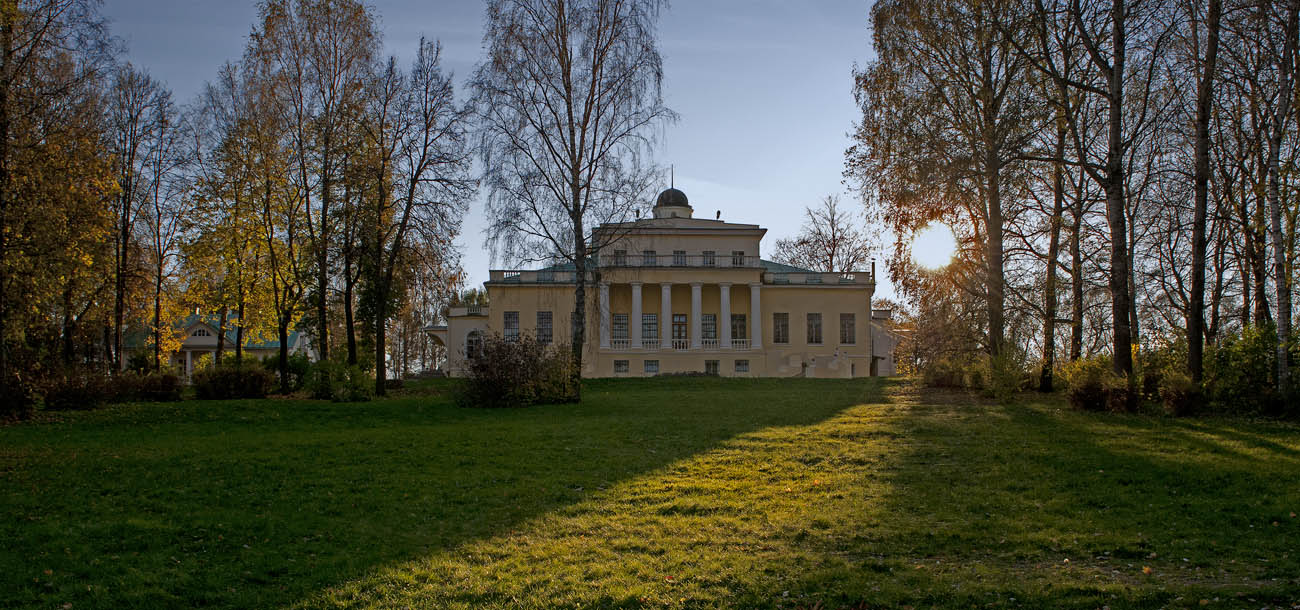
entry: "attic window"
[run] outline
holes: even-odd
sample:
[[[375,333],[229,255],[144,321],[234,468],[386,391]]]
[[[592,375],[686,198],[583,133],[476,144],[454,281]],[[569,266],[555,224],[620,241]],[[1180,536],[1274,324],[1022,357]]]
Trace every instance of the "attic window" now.
[[[191,335],[193,337],[210,337],[213,335],[206,329],[201,328],[194,331]]]

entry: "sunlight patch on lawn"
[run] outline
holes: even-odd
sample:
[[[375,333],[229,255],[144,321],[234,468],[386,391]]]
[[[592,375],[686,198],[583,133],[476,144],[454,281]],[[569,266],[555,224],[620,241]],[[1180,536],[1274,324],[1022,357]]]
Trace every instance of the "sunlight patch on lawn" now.
[[[301,605],[364,605],[445,607],[605,605],[620,604],[677,605],[684,602],[730,605],[770,604],[791,588],[800,573],[844,561],[833,553],[863,526],[864,508],[889,492],[879,473],[893,449],[895,416],[891,407],[858,405],[829,420],[810,426],[779,426],[743,434],[710,451],[605,489],[586,490],[588,498],[520,525],[511,532],[382,569],[365,578],[327,590]]]

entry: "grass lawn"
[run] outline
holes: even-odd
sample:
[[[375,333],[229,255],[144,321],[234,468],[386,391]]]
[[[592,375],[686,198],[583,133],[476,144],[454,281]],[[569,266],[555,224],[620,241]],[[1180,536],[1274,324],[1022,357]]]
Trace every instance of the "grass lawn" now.
[[[590,381],[582,404],[503,411],[459,409],[435,392],[361,404],[278,400],[130,405],[0,429],[0,608],[230,607],[850,607],[1291,608],[1300,594],[1300,426],[1278,422],[1089,414],[1068,411],[1058,399],[1027,395],[1023,404],[1004,406],[879,380],[659,379]]]

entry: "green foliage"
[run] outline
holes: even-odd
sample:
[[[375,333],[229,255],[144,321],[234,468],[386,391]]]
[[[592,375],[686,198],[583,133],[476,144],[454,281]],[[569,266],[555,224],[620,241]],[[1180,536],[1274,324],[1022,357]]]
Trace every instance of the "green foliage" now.
[[[374,378],[369,370],[359,365],[349,366],[338,360],[331,359],[315,363],[310,370],[310,388],[312,398],[340,402],[361,402],[371,400],[374,396]]]
[[[461,406],[484,408],[515,407],[572,401],[577,389],[573,386],[572,361],[568,351],[562,348],[539,343],[531,336],[523,335],[513,340],[507,340],[498,334],[484,339],[481,355],[468,362],[467,375],[459,390],[457,400]]]
[[[1239,335],[1229,336],[1214,344],[1206,346],[1205,379],[1212,410],[1216,412],[1238,414],[1280,414],[1288,408],[1276,391],[1276,329],[1271,325],[1245,327]],[[1300,361],[1295,352],[1297,342],[1292,340],[1292,362]],[[1293,415],[1295,407],[1291,407]]]
[[[1193,382],[1191,378],[1183,368],[1170,365],[1161,372],[1161,384],[1159,390],[1160,397],[1168,414],[1179,417],[1193,415],[1202,409],[1205,397],[1200,385]]]
[[[995,358],[987,356],[968,358],[951,357],[935,359],[921,366],[922,382],[929,387],[973,390],[981,392],[984,396],[1007,402],[1011,400],[1031,382],[1030,375],[1023,357],[1017,354],[1004,354]]]
[[[1065,365],[1062,369],[1062,377],[1067,383],[1067,399],[1072,408],[1088,411],[1119,410],[1128,411],[1132,397],[1129,393],[1126,380],[1121,376],[1113,372],[1110,358],[1106,356],[1098,356],[1090,358],[1083,358]]]
[[[307,354],[302,352],[290,353],[287,359],[288,385],[289,392],[295,392],[303,389],[312,378],[313,363]],[[275,377],[278,385],[279,365],[280,358],[277,353],[261,361],[261,366]]]
[[[273,385],[274,377],[260,366],[248,365],[239,367],[230,367],[210,368],[199,370],[193,374],[192,380],[198,399],[207,399],[265,398]]]
[[[981,359],[982,368],[985,372],[984,395],[1004,403],[1010,402],[1018,393],[1031,385],[1032,379],[1024,357],[1015,353],[1004,353],[996,357],[986,357]]]
[[[151,351],[135,351],[129,358],[127,364],[127,370],[138,373],[145,373],[153,369],[153,355]]]

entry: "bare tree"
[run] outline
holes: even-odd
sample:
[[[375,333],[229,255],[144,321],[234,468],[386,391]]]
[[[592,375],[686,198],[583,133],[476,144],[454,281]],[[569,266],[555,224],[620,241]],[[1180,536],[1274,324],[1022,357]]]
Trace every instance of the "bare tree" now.
[[[1195,53],[1200,74],[1197,90],[1194,147],[1194,211],[1192,245],[1192,273],[1187,325],[1188,349],[1188,371],[1194,383],[1200,383],[1203,375],[1203,347],[1205,331],[1205,276],[1207,245],[1206,238],[1209,181],[1210,175],[1210,144],[1209,125],[1212,109],[1222,7],[1222,0],[1209,0],[1206,22],[1206,46],[1203,60],[1200,52]],[[1197,3],[1189,1],[1188,6],[1192,15],[1193,30],[1191,37],[1194,43],[1199,43],[1200,37]]]
[[[657,48],[655,25],[664,0],[488,0],[485,42],[488,56],[477,68],[470,84],[479,117],[478,139],[488,188],[489,242],[494,251],[514,260],[565,260],[573,264],[576,274],[571,343],[575,379],[580,376],[586,327],[587,287],[591,259],[622,234],[593,232],[602,223],[626,222],[644,199],[656,173],[648,158],[654,128],[676,117],[661,100],[662,61]]]
[[[403,75],[392,58],[376,80],[367,119],[367,148],[372,150],[374,179],[363,217],[368,230],[363,230],[363,310],[368,313],[375,337],[376,394],[386,394],[387,354],[387,325],[398,311],[404,287],[398,274],[406,267],[406,259],[419,251],[437,252],[451,249],[469,198],[473,195],[476,184],[470,177],[471,159],[467,136],[469,112],[455,103],[451,78],[440,71],[440,46],[422,39],[410,75]],[[418,250],[411,248],[414,241],[428,247]]]
[[[170,93],[146,73],[128,64],[117,69],[109,94],[107,146],[114,160],[119,190],[114,202],[113,276],[114,280],[114,300],[111,353],[113,370],[122,370],[126,365],[123,355],[123,329],[129,279],[138,272],[141,261],[136,260],[136,223],[147,198],[148,188],[146,174],[153,159],[165,145],[166,139],[162,130],[167,124],[166,116],[171,112]]]
[[[1290,341],[1292,314],[1291,280],[1287,257],[1288,247],[1283,235],[1282,222],[1282,204],[1279,190],[1280,174],[1280,152],[1282,141],[1292,120],[1291,111],[1295,74],[1300,1],[1287,0],[1281,13],[1284,42],[1277,63],[1277,102],[1268,126],[1267,189],[1270,234],[1273,250],[1278,313],[1277,312],[1276,382],[1279,393],[1285,397],[1289,387],[1288,345]],[[1273,9],[1272,2],[1261,3],[1261,10]]]
[[[819,207],[805,207],[805,221],[796,237],[776,240],[773,256],[775,261],[816,271],[831,272],[844,272],[865,268],[871,259],[871,241],[858,227],[858,219],[840,209],[838,196],[831,195],[824,198]]]

